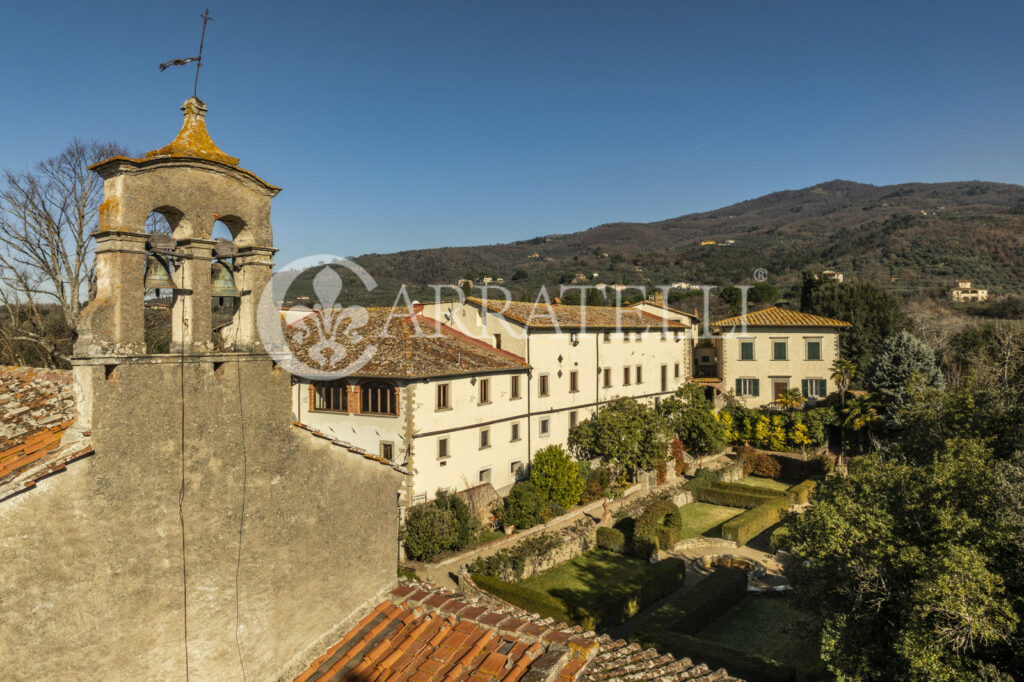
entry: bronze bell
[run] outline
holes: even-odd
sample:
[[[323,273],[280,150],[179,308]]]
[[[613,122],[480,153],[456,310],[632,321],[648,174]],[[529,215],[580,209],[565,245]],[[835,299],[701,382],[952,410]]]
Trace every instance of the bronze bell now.
[[[166,261],[160,256],[151,253],[147,258],[144,280],[144,287],[147,289],[155,289],[157,298],[160,294],[160,289],[175,289],[175,284],[171,276],[170,269]]]
[[[211,297],[219,297],[221,306],[224,298],[240,298],[240,293],[235,284],[233,276],[228,265],[221,261],[214,261],[211,268]]]

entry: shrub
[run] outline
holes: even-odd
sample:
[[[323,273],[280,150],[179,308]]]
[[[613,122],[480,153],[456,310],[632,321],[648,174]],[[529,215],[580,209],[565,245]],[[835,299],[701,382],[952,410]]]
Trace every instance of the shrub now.
[[[700,583],[699,589],[692,589],[675,596],[655,611],[641,629],[642,633],[654,633],[667,630],[677,633],[693,634],[704,628],[719,616],[737,603],[746,595],[747,583],[747,573],[744,569],[719,567]]]
[[[520,529],[526,529],[546,521],[548,512],[548,505],[545,496],[530,482],[519,482],[513,486],[504,500],[500,520],[502,524]]]
[[[677,505],[676,508],[666,515],[664,522],[666,526],[680,530],[683,528],[683,522],[682,511]]]
[[[580,474],[579,466],[570,457],[560,445],[552,445],[538,451],[534,456],[530,469],[530,482],[550,500],[563,508],[570,508],[579,504],[585,483]]]
[[[687,463],[684,456],[684,450],[683,443],[677,438],[670,443],[670,450],[671,456],[674,462],[675,474],[678,476],[686,475],[688,473],[687,468]]]
[[[769,541],[770,550],[774,553],[778,552],[780,550],[787,550],[790,544],[789,535],[789,529],[785,526],[781,526],[772,532]]]
[[[792,504],[788,498],[775,498],[725,522],[722,526],[722,538],[733,541],[742,546],[781,519],[782,512]]]
[[[450,515],[453,523],[453,533],[451,546],[446,549],[461,549],[469,545],[476,538],[480,525],[478,519],[473,515],[465,501],[459,496],[453,492],[438,490],[433,504]]]
[[[695,491],[701,487],[719,482],[718,476],[712,471],[706,468],[702,468],[697,470],[692,480],[687,485],[688,488]]]
[[[619,553],[624,553],[626,545],[626,537],[624,533],[616,528],[602,527],[597,529],[596,540],[597,547]]]
[[[600,467],[590,471],[586,479],[582,496],[582,502],[586,503],[600,499],[607,495],[611,480],[610,473],[606,467]]]
[[[717,482],[713,484],[700,487],[695,493],[695,497],[699,502],[750,509],[772,500],[780,499],[780,495],[766,490]]]
[[[404,528],[402,530],[402,539],[410,559],[431,562],[441,551],[451,548],[456,532],[455,523],[451,514],[431,503],[414,506],[409,510]]]
[[[817,481],[812,479],[808,479],[791,487],[788,492],[790,493],[794,503],[801,504],[809,502],[810,497],[817,485]]]
[[[773,479],[778,479],[782,474],[782,467],[775,457],[768,453],[762,452],[751,447],[743,447],[740,456],[740,460],[743,466],[744,475],[755,475]]]

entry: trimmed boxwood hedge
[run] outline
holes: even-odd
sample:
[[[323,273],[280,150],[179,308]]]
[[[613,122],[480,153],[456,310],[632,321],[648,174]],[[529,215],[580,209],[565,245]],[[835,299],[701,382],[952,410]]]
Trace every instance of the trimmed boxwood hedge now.
[[[779,521],[784,510],[792,504],[789,498],[774,498],[727,521],[722,526],[722,538],[733,541],[742,546],[766,529]]]
[[[689,590],[677,596],[656,610],[640,629],[641,633],[657,632],[664,630],[688,634],[696,633],[738,602],[746,595],[747,583],[747,574],[745,570],[738,568],[719,567],[709,576],[700,582],[698,587]]]
[[[626,536],[622,531],[615,528],[607,527],[601,527],[597,529],[596,538],[596,543],[598,547],[611,551],[619,553],[624,553],[626,546]]]
[[[749,486],[717,482],[697,488],[695,496],[698,501],[711,504],[751,509],[772,500],[777,500],[788,495],[782,495]]]
[[[788,492],[790,493],[795,503],[802,504],[808,502],[811,494],[816,487],[817,481],[812,479],[808,479],[791,487]]]

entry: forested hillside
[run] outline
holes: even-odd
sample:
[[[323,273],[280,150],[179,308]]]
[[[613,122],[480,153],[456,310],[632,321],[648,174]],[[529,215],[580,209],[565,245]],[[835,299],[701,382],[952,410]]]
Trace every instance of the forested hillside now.
[[[1024,292],[1024,190],[1022,186],[978,181],[880,186],[837,180],[804,189],[778,192],[716,210],[649,223],[609,223],[571,234],[542,236],[522,242],[362,255],[357,259],[382,285],[369,297],[347,288],[346,299],[390,303],[399,282],[410,284],[413,295],[424,298],[429,292],[413,285],[453,283],[462,278],[500,277],[519,295],[532,293],[540,284],[555,285],[586,277],[585,283],[660,284],[679,281],[718,285],[750,283],[754,269],[765,268],[776,287],[796,281],[805,269],[834,269],[850,277],[875,281],[901,294],[943,295],[958,278],[966,278],[996,294]]]

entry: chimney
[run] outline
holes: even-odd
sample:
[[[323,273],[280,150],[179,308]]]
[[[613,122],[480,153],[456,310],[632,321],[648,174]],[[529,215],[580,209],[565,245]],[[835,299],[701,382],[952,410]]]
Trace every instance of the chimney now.
[[[660,306],[664,306],[665,302],[664,291],[659,289],[654,293],[654,304]]]

